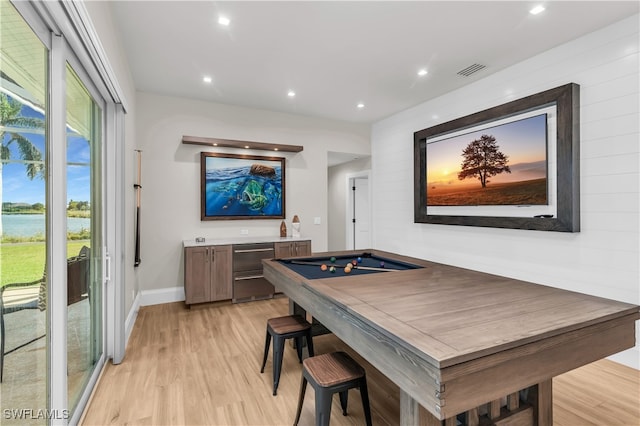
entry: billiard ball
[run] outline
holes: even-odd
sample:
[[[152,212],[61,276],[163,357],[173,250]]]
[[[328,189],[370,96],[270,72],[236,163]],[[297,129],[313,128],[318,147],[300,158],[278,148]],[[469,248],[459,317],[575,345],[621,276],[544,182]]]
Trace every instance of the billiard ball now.
[[[330,260],[331,263],[335,263],[336,261],[336,257],[331,257]]]
[[[335,266],[331,266],[329,269],[329,270],[331,273],[335,273],[336,269]]]
[[[362,258],[360,257],[357,258],[357,263],[361,263],[362,262]]]
[[[350,263],[354,266],[356,266],[358,262],[356,261],[358,260],[354,260]]]
[[[383,268],[385,267],[385,265],[384,261],[381,261],[380,263],[380,267]]]
[[[320,268],[321,268],[322,271],[326,271],[328,268],[326,264],[322,264]]]
[[[348,274],[352,271],[352,268],[348,266],[345,266],[344,271],[347,275]]]

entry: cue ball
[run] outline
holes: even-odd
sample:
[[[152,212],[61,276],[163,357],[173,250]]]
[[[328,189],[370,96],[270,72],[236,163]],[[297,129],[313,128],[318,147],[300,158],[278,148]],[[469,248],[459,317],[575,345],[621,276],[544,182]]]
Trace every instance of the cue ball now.
[[[385,265],[384,261],[381,261],[380,263],[380,267],[383,268],[385,267]]]
[[[322,264],[320,268],[321,268],[322,271],[326,271],[328,269],[326,264]]]
[[[336,261],[336,257],[331,257],[330,260],[331,263],[335,263]]]
[[[335,273],[336,269],[334,266],[331,266],[329,269],[331,273]]]

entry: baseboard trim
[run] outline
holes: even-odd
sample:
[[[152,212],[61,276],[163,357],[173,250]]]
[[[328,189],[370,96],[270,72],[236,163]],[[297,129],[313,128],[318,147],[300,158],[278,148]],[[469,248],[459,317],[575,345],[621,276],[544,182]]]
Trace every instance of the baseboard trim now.
[[[148,306],[160,304],[177,302],[186,300],[185,299],[184,287],[171,287],[173,288],[168,288],[140,291],[140,306]]]
[[[131,308],[125,322],[125,349],[128,345],[128,342],[133,329],[133,327],[137,318],[140,305],[140,292],[138,292],[134,300]]]

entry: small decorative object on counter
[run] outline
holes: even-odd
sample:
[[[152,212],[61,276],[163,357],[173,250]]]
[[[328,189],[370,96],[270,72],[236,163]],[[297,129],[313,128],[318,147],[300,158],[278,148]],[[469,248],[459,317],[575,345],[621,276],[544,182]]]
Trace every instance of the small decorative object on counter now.
[[[292,222],[292,237],[299,238],[300,236],[300,220],[298,216],[294,215]]]
[[[195,240],[196,243],[204,243],[205,241],[205,237],[196,237]]]
[[[286,237],[287,235],[287,229],[285,221],[284,220],[281,222],[280,229],[280,237]]]

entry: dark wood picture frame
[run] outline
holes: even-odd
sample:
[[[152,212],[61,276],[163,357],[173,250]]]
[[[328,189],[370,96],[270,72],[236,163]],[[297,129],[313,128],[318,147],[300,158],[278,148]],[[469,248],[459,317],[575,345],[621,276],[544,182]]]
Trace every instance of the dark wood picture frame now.
[[[579,128],[579,85],[571,83],[565,85],[535,94],[422,130],[414,132],[414,222],[421,223],[472,226],[566,232],[580,232],[579,193],[579,145],[580,141]],[[557,120],[556,151],[556,195],[557,214],[553,217],[517,217],[473,216],[438,214],[429,214],[427,209],[426,154],[427,139],[465,129],[552,105],[556,107]]]
[[[223,153],[201,152],[201,220],[278,219],[285,219],[286,213],[285,158],[250,155],[244,155]],[[209,181],[207,177],[208,170],[211,174]]]

